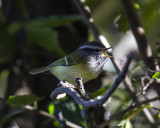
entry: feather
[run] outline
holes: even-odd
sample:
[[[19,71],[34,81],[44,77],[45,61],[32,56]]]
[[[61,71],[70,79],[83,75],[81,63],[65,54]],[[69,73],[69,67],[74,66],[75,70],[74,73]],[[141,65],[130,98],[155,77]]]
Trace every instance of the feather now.
[[[45,72],[51,70],[51,67],[47,66],[48,67],[44,67],[36,69],[30,70],[29,73],[33,75]]]

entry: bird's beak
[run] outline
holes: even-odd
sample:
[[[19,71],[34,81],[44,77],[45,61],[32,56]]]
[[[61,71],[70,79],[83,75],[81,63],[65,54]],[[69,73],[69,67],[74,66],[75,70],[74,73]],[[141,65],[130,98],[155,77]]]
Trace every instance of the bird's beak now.
[[[113,57],[107,54],[107,50],[113,48],[111,47],[108,48],[106,48],[103,52],[103,53],[107,59],[107,57]]]
[[[102,52],[106,58],[109,57],[113,57],[109,55],[105,52],[108,50],[106,50],[102,51]]]
[[[109,57],[113,57],[105,53],[105,57],[108,58]]]

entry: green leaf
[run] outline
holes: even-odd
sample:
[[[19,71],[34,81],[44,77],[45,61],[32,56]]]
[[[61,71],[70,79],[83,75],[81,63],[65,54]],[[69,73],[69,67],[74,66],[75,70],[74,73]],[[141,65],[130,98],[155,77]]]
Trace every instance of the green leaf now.
[[[157,117],[160,118],[160,112],[157,112]]]
[[[13,35],[14,34],[19,30],[21,29],[21,22],[13,22],[15,23],[11,23],[8,27],[8,32]]]
[[[111,86],[112,85],[110,85],[100,88],[93,93],[93,97],[98,97],[96,96],[104,95],[106,92]]]
[[[31,21],[28,23],[34,26],[45,27],[53,27],[51,28],[56,27],[63,26],[76,21],[81,20],[81,16],[79,15],[73,15],[69,16],[70,15],[66,16],[53,16],[46,18],[39,18]]]
[[[84,0],[86,1],[82,4],[84,5],[91,6],[97,3],[99,0]]]
[[[55,128],[61,128],[61,127],[58,121],[56,120],[54,120],[53,125],[57,127]]]
[[[58,100],[54,101],[55,108],[56,112],[58,110],[62,111],[64,118],[68,119],[67,120],[72,122],[78,125],[82,125],[84,128],[83,124],[84,126],[83,122],[84,122],[81,115],[81,111],[78,104],[74,102],[71,98],[65,98]],[[72,117],[71,115],[72,112]]]
[[[64,56],[64,52],[63,51],[59,45],[58,40],[58,33],[52,29],[47,27],[41,27],[30,25],[28,25],[24,28],[26,28],[29,38],[34,42],[32,43],[35,43],[40,46],[50,51],[55,51],[59,53],[60,55]]]
[[[160,79],[160,72],[156,72],[152,77],[154,79]]]
[[[144,107],[140,107],[136,109],[129,111],[127,114],[123,115],[123,119],[128,119],[126,118],[130,119],[131,118],[140,112],[144,109],[147,108],[151,108],[151,105],[149,104],[145,105]]]
[[[55,107],[53,103],[50,103],[48,107],[48,110],[51,115],[53,115],[55,110]]]
[[[133,127],[129,119],[123,119],[125,120],[121,120],[118,124],[117,126],[118,126],[122,128],[133,128]]]
[[[127,32],[125,31],[129,30],[129,26],[125,15],[123,12],[117,22],[118,26],[118,30],[121,32]]]
[[[140,10],[140,5],[138,3],[134,3],[134,7],[138,10]]]
[[[23,112],[27,110],[24,108],[18,108],[20,109],[16,109],[11,111],[2,118],[0,120],[0,126],[6,122],[7,120],[13,116]]]
[[[24,106],[30,104],[31,104],[35,101],[37,101],[41,99],[41,98],[34,94],[30,94],[30,95],[15,96],[10,96],[8,100],[7,99],[6,103],[12,106]]]

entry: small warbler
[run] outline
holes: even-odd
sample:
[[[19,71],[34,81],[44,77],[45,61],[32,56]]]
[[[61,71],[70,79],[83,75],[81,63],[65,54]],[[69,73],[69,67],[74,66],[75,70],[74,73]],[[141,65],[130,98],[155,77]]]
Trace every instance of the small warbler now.
[[[83,79],[83,83],[95,78],[101,73],[103,67],[106,62],[108,57],[110,57],[106,52],[106,51],[111,48],[106,48],[104,45],[99,42],[95,41],[94,41],[83,44],[77,50],[58,60],[45,67],[40,68],[38,69],[34,69],[29,72],[31,74],[36,74],[48,71],[50,72],[60,80],[66,81],[74,85],[75,83],[75,79],[79,77],[80,77]]]

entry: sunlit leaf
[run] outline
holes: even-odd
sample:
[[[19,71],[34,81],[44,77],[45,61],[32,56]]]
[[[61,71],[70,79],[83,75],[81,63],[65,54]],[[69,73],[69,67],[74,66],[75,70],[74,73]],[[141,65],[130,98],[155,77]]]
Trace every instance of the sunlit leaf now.
[[[51,115],[53,115],[55,110],[55,107],[53,103],[50,103],[48,107],[48,110]]]
[[[152,77],[154,79],[160,79],[160,72],[156,72]]]
[[[6,103],[13,106],[22,106],[26,105],[31,104],[35,101],[37,101],[41,99],[41,98],[34,94],[30,94],[30,95],[15,96],[10,96],[8,100],[7,99]]]
[[[160,118],[160,112],[157,112],[157,117]]]
[[[138,10],[140,10],[140,5],[138,3],[134,3],[134,7]]]

